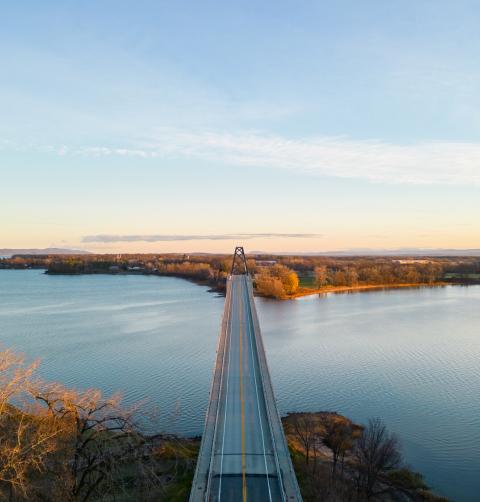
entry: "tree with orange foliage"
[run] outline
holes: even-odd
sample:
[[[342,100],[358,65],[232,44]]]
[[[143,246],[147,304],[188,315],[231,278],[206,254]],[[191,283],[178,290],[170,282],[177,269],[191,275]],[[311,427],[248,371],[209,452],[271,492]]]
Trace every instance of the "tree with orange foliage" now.
[[[286,294],[291,295],[295,293],[298,289],[299,283],[298,275],[295,272],[291,271],[289,273],[284,276],[283,281],[284,291],[285,289]]]
[[[262,268],[255,276],[255,283],[257,292],[267,297],[280,298],[284,298],[295,293],[298,289],[299,283],[298,275],[294,271],[283,265],[277,264],[269,268]]]

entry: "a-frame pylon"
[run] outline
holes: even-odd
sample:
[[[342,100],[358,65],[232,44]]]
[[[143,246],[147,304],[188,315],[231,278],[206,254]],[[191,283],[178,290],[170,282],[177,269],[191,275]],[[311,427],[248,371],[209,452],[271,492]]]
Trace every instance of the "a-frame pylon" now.
[[[247,263],[243,247],[237,246],[235,249],[232,260],[231,275],[248,275],[248,270]]]

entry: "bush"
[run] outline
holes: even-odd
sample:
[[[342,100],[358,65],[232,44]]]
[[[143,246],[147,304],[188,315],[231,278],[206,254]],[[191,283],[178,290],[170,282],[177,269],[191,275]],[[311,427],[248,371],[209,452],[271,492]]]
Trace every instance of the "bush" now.
[[[403,488],[408,489],[416,490],[420,489],[424,490],[428,490],[429,488],[425,483],[422,474],[412,471],[407,468],[403,468],[389,472],[387,476],[389,480],[394,486]]]

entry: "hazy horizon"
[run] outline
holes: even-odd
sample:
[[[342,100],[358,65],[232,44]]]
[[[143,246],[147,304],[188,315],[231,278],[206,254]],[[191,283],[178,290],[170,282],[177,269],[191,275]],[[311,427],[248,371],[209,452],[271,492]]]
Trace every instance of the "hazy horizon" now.
[[[270,251],[251,249],[244,247],[246,255],[275,255],[284,256],[288,255],[307,256],[390,256],[416,256],[420,257],[427,256],[435,257],[446,256],[457,256],[470,257],[480,256],[480,249],[470,248],[458,249],[460,248],[414,248],[410,247],[390,249],[360,248],[341,249],[326,251],[312,251],[308,252],[300,250],[289,251],[277,250]],[[0,258],[3,256],[10,256],[14,254],[83,254],[143,254],[144,252],[136,250],[110,252],[92,251],[86,249],[64,248],[49,248],[0,248]],[[215,252],[200,250],[193,251],[188,249],[172,251],[169,252],[152,250],[145,254],[195,254],[199,255],[204,254],[223,254],[230,255],[232,251],[233,247]],[[240,245],[244,243],[235,241],[234,245]]]

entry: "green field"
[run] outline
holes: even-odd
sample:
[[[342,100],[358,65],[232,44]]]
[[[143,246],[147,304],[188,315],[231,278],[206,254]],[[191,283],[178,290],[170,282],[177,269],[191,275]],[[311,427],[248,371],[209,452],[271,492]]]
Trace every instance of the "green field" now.
[[[480,273],[445,273],[445,279],[467,279],[480,280]]]
[[[299,285],[300,287],[309,288],[315,288],[316,286],[315,281],[315,277],[312,275],[306,275],[300,276],[299,274]]]

